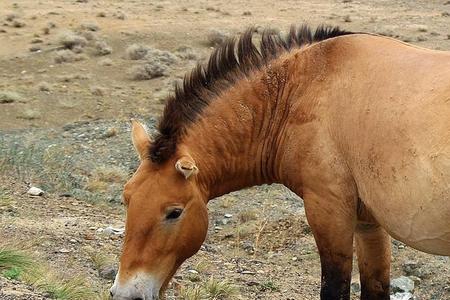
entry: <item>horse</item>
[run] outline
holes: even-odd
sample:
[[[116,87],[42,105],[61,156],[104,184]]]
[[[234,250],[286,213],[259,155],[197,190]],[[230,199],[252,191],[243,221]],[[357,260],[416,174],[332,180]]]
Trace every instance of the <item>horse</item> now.
[[[253,41],[254,29],[249,29],[236,38],[232,38],[214,50],[207,64],[197,66],[169,96],[155,136],[150,137],[145,126],[132,120],[132,141],[140,159],[140,165],[123,189],[123,201],[127,208],[126,229],[118,274],[110,291],[113,299],[160,299],[171,278],[183,262],[198,251],[206,237],[208,225],[207,202],[215,197],[255,185],[281,183],[304,200],[306,217],[316,242],[321,262],[321,300],[349,299],[353,252],[355,244],[361,283],[361,299],[389,299],[391,242],[392,237],[418,250],[437,255],[450,256],[450,52],[425,49],[390,38],[368,33],[348,32],[335,27],[321,25],[314,30],[306,25],[292,26],[286,35],[263,32],[258,46]]]

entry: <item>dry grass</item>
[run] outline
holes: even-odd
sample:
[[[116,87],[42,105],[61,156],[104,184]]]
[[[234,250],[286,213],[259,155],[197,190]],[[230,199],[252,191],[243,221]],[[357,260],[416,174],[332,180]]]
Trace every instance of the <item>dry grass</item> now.
[[[241,212],[240,212],[238,217],[240,222],[242,223],[246,223],[250,221],[257,220],[258,216],[258,214],[256,210],[246,210]]]
[[[119,184],[123,185],[126,181],[129,175],[123,170],[117,167],[111,166],[103,166],[95,169],[89,179],[86,187],[90,192],[106,191],[111,184]]]
[[[214,300],[219,299],[232,299],[237,293],[237,287],[225,280],[217,280],[212,277],[205,283],[204,288],[208,296],[208,299]]]
[[[114,259],[110,256],[104,254],[96,250],[91,248],[86,248],[85,251],[89,257],[94,267],[94,269],[98,271],[107,266],[111,265],[114,261]]]
[[[85,280],[80,277],[76,277],[67,279],[62,279],[52,270],[42,263],[37,259],[24,251],[10,247],[4,246],[0,248],[0,269],[4,277],[22,281],[32,285],[39,291],[46,293],[53,299],[70,300],[79,300],[92,299],[95,295],[94,291],[89,288]]]
[[[179,292],[179,298],[183,300],[203,300],[207,299],[208,296],[203,288],[196,286],[194,287],[182,287]]]
[[[236,286],[225,280],[217,280],[212,277],[207,281],[193,286],[185,286],[181,288],[178,295],[179,299],[188,300],[218,300],[235,299],[237,298],[238,290]]]

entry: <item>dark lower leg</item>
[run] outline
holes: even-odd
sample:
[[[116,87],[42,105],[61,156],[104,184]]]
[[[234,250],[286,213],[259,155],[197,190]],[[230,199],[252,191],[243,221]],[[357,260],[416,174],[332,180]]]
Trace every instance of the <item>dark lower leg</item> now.
[[[343,300],[350,299],[350,286],[351,276],[352,260],[351,256],[349,257],[340,257],[337,261],[336,259],[330,260],[326,258],[321,258],[322,269],[321,300]]]
[[[390,237],[382,228],[376,225],[366,225],[357,226],[355,237],[361,285],[361,300],[385,300],[389,299],[390,273],[390,258],[391,254],[390,250]]]

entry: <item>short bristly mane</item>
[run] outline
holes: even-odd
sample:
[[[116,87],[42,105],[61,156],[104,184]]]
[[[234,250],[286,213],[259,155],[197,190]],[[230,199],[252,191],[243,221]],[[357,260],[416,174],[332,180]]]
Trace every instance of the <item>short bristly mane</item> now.
[[[340,30],[339,27],[320,26],[313,32],[307,24],[299,26],[291,26],[289,33],[284,36],[280,34],[273,34],[273,31],[264,31],[258,48],[252,41],[255,30],[251,28],[245,31],[238,39],[232,37],[212,52],[207,65],[197,65],[190,74],[186,75],[182,85],[175,86],[175,94],[169,97],[162,116],[158,126],[158,133],[150,149],[150,159],[155,163],[159,164],[168,160],[176,151],[178,141],[188,126],[198,118],[204,108],[227,88],[252,72],[261,68],[285,52],[316,42],[339,36],[351,34],[351,32]]]

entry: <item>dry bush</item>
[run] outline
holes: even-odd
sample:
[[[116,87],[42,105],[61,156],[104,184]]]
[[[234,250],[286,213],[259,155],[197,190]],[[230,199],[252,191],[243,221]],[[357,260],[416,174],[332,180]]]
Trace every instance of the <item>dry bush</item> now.
[[[16,13],[10,13],[6,15],[5,18],[6,21],[11,22],[13,21],[19,17]]]
[[[64,47],[68,49],[72,49],[75,47],[81,47],[81,48],[87,45],[87,40],[86,38],[75,33],[71,31],[68,31],[61,34],[60,35],[58,39],[58,43]]]
[[[197,60],[199,57],[191,47],[184,46],[180,46],[176,51],[176,56],[177,56],[182,59],[189,60]]]
[[[155,62],[149,62],[142,65],[137,65],[132,67],[128,72],[130,76],[133,80],[147,80],[159,77],[164,76],[167,74],[167,66],[163,64]]]
[[[126,49],[126,58],[130,59],[131,60],[139,60],[144,58],[147,54],[149,49],[147,46],[138,44],[133,44]]]
[[[38,90],[41,91],[46,92],[50,92],[51,88],[50,84],[44,81],[42,82],[40,82],[37,86]]]
[[[98,63],[99,65],[104,66],[112,66],[113,64],[113,63],[112,59],[108,58],[103,58],[105,59],[101,59]]]
[[[96,86],[91,86],[90,89],[91,94],[95,95],[96,96],[104,96],[106,92],[106,89],[102,87]]]
[[[107,55],[112,53],[112,48],[104,41],[97,41],[95,44],[95,54],[99,56],[102,56]]]
[[[77,54],[70,50],[66,49],[64,50],[60,50],[56,52],[54,59],[55,63],[64,63],[80,61],[86,59],[86,56],[82,54]]]
[[[125,20],[126,18],[125,12],[124,14],[122,11],[118,11],[114,13],[113,16],[114,17],[121,20]]]
[[[168,66],[173,64],[177,62],[178,61],[177,56],[168,51],[161,50],[153,48],[149,48],[148,52],[145,57],[144,57],[147,62],[162,63]]]
[[[206,38],[207,40],[207,45],[211,46],[215,46],[223,44],[228,38],[229,35],[221,31],[214,29],[208,33]]]
[[[82,30],[95,31],[93,32],[98,31],[100,30],[99,26],[95,23],[84,23],[80,25],[80,29]]]
[[[20,20],[16,19],[12,22],[12,26],[16,28],[21,28],[26,26],[26,23]]]
[[[118,167],[112,166],[106,166],[95,169],[88,181],[87,185],[87,189],[92,192],[101,191],[105,190],[113,183],[124,184],[127,179],[128,175],[126,172]]]
[[[41,117],[41,113],[37,110],[32,108],[26,108],[21,111],[21,112],[17,117],[18,119],[31,120],[39,119]]]
[[[18,102],[23,100],[21,96],[18,93],[10,91],[0,91],[0,103],[9,103]]]

